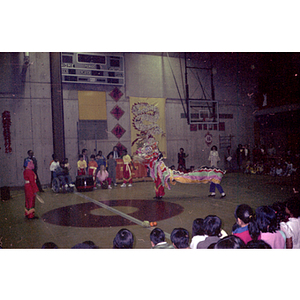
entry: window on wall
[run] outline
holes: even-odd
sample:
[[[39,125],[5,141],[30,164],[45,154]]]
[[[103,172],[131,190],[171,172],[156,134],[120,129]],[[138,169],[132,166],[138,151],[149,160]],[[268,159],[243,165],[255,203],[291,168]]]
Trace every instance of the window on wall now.
[[[79,120],[78,127],[78,134],[80,140],[93,140],[108,139],[107,132],[107,124],[106,101],[106,92],[90,91],[78,91]]]

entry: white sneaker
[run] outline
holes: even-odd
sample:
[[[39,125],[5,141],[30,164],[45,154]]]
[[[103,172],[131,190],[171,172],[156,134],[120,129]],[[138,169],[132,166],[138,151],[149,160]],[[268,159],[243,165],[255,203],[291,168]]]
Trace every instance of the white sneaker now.
[[[68,186],[69,185],[65,184],[65,188],[68,188]]]
[[[112,188],[109,184],[108,189],[112,189]]]
[[[76,185],[72,184],[69,184],[70,187],[74,187]]]
[[[122,187],[126,187],[126,184],[124,183],[120,186]]]
[[[117,186],[117,183],[114,183],[114,186]]]
[[[132,184],[128,184],[128,187],[132,187]]]

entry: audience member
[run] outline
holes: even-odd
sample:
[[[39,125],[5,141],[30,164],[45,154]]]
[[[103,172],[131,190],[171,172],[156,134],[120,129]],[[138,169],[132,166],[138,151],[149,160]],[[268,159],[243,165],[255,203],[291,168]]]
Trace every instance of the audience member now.
[[[300,247],[300,220],[299,215],[300,217],[299,198],[297,197],[292,197],[287,200],[286,205],[286,212],[289,217],[288,221],[286,223],[281,221],[280,226],[281,230],[285,233],[286,237],[286,248],[291,249],[299,249]]]
[[[130,230],[123,228],[117,233],[113,241],[113,249],[132,249],[133,247],[134,239],[133,235]]]
[[[267,243],[274,249],[284,249],[285,247],[286,241],[286,237],[284,233],[280,230],[277,229],[277,223],[276,214],[274,209],[268,206],[261,206],[256,209],[256,220],[258,227],[258,228],[261,232],[261,240],[265,241]]]
[[[58,249],[58,246],[53,242],[47,242],[42,245],[42,249]]]
[[[95,156],[93,153],[90,157],[90,160],[88,164],[88,175],[94,176],[93,177],[94,187],[96,187],[96,177],[97,173],[96,173],[98,166],[97,162],[95,160]]]
[[[132,185],[132,178],[131,165],[134,170],[135,168],[133,164],[132,160],[129,154],[128,154],[126,149],[124,149],[123,152],[123,157],[122,155],[123,163],[123,185],[122,183],[121,187],[126,187],[126,183],[128,183],[128,187],[131,187]]]
[[[156,228],[151,231],[150,236],[151,245],[152,249],[174,249],[174,246],[169,244],[165,241],[165,235],[164,231],[159,228]]]
[[[252,208],[248,205],[246,204],[242,204],[237,206],[234,214],[236,219],[236,223],[234,226],[232,234],[241,238],[246,245],[250,240],[255,239],[253,240],[261,239],[260,236],[260,232],[256,223],[253,212]]]
[[[191,250],[192,249],[197,249],[197,244],[200,242],[205,240],[206,236],[204,230],[204,219],[202,218],[198,218],[193,221],[192,230],[192,237],[190,245]]]
[[[218,154],[217,145],[216,147],[215,145],[211,147],[211,149],[208,159],[210,162],[210,166],[213,167],[217,167],[218,163],[219,160],[220,162],[219,152]]]
[[[263,240],[252,240],[248,242],[246,246],[247,249],[272,249],[272,247],[267,243]]]
[[[104,165],[101,165],[99,172],[97,174],[97,180],[100,185],[103,189],[107,189],[105,188],[111,189],[111,179],[107,170],[106,170]]]
[[[90,241],[86,241],[86,242],[79,243],[73,246],[71,249],[99,249],[99,247],[94,244],[94,243]]]
[[[197,249],[207,249],[211,244],[216,243],[218,242],[221,236],[221,227],[222,223],[219,217],[218,217],[214,215],[208,215],[204,220],[203,225],[204,231],[206,236],[204,241],[200,241],[197,245]]]
[[[229,235],[221,239],[214,245],[214,249],[244,249],[246,248],[246,244],[244,243],[242,239],[237,236],[233,235]]]
[[[184,149],[182,148],[180,148],[180,152],[178,154],[178,170],[184,172],[182,171],[186,170],[186,165],[185,158],[189,157],[187,156],[189,155],[184,153]]]
[[[107,159],[109,159],[110,154],[112,154],[114,159],[120,158],[118,150],[118,147],[116,146],[114,146],[112,151],[107,155]]]
[[[109,156],[108,160],[107,161],[107,169],[110,177],[115,187],[116,185],[117,187],[116,175],[116,171],[117,161],[113,158],[113,154],[111,153]]]
[[[78,176],[85,175],[86,175],[87,164],[85,160],[84,159],[82,154],[80,154],[79,157],[79,159],[77,163],[77,174]]]
[[[182,228],[174,228],[171,234],[171,241],[175,249],[190,249],[189,244],[189,233],[186,229]]]

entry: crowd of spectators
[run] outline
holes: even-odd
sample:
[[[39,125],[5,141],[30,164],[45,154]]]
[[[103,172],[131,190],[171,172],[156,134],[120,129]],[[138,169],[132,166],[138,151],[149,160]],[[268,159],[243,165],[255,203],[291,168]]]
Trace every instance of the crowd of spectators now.
[[[192,228],[192,236],[186,228],[177,227],[172,230],[170,237],[171,243],[166,242],[165,234],[162,229],[157,227],[152,230],[149,237],[149,248],[156,249],[300,249],[300,199],[297,195],[282,202],[276,202],[270,206],[260,206],[255,211],[247,204],[241,204],[236,207],[234,214],[236,222],[233,224],[231,232],[228,234],[222,228],[222,221],[217,215],[209,215],[204,218],[197,218],[193,221]],[[135,242],[133,233],[129,229],[123,228],[117,232],[112,242],[112,249],[133,249]],[[100,248],[91,241],[86,241],[72,246],[72,249],[98,249]],[[56,244],[49,242],[42,246],[43,249],[55,249],[59,248]]]

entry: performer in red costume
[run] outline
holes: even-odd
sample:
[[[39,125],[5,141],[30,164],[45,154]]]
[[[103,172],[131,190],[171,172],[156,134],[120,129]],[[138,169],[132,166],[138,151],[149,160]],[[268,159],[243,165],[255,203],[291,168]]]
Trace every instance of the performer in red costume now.
[[[39,190],[36,183],[36,176],[34,172],[33,171],[34,167],[34,163],[31,159],[27,159],[24,163],[25,170],[24,170],[23,174],[25,182],[25,217],[29,219],[35,219],[39,218],[35,215],[35,202],[36,194]]]

